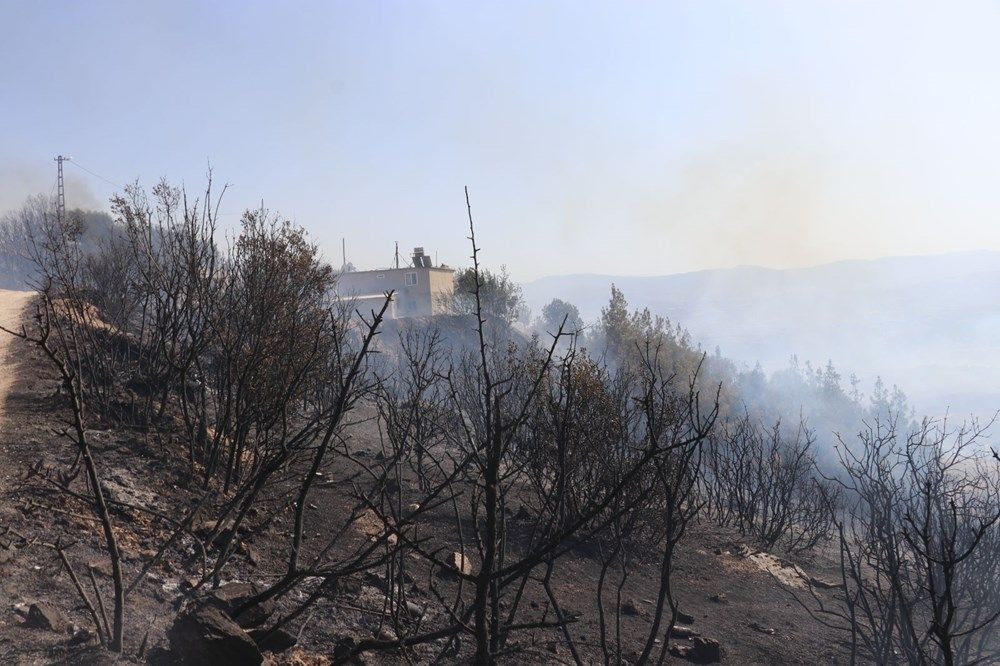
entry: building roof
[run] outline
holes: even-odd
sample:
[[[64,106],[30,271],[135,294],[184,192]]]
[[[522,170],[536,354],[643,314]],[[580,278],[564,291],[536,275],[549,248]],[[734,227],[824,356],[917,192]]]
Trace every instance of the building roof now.
[[[436,267],[426,267],[404,266],[406,267],[394,268],[385,268],[365,270],[357,270],[339,274],[342,276],[358,274],[375,273],[382,273],[398,271],[405,272],[422,271],[420,270],[454,272],[454,268],[442,266]]]

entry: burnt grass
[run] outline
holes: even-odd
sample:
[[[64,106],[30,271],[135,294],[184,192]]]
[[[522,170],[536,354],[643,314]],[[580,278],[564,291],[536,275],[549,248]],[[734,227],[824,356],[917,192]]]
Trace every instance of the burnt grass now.
[[[57,434],[68,415],[64,396],[57,394],[57,376],[34,347],[17,339],[10,344],[7,367],[15,373],[0,437],[0,664],[114,663],[92,636],[25,627],[25,609],[33,603],[46,603],[60,611],[70,625],[92,629],[90,619],[52,545],[61,541],[78,575],[89,585],[88,567],[92,564],[106,603],[110,605],[111,593],[98,525],[84,502],[60,492],[42,477],[69,469],[75,455],[72,445]],[[816,622],[791,595],[791,590],[746,557],[740,534],[705,521],[692,525],[680,546],[672,585],[681,610],[695,619],[690,626],[702,635],[720,641],[724,664],[835,664],[848,662],[845,636]],[[103,476],[115,495],[179,519],[200,495],[202,486],[191,477],[183,445],[144,432],[92,424],[88,435]],[[178,545],[146,575],[127,600],[126,651],[116,663],[145,663],[161,659],[167,631],[181,606],[199,561],[189,550]],[[296,648],[267,658],[270,663],[325,663],[339,640],[372,638],[379,631],[380,580],[368,575],[323,598],[290,628],[300,636]],[[579,618],[569,627],[585,663],[600,663],[599,630],[594,600],[600,564],[594,553],[582,545],[561,558],[553,584],[563,608]],[[252,521],[245,539],[250,546],[235,556],[225,571],[224,580],[269,584],[285,571],[292,511],[287,507],[272,520]],[[306,549],[314,552],[346,522],[356,504],[352,495],[357,471],[344,463],[328,469],[309,497]],[[112,509],[123,557],[126,583],[132,580],[170,534],[170,525],[148,514],[117,506]],[[634,605],[637,613],[622,615],[625,660],[642,650],[657,589],[656,554],[635,551],[636,563],[622,595]],[[510,645],[509,663],[573,663],[558,629],[517,633]],[[445,551],[459,549],[450,507],[445,505],[423,515],[417,529]],[[428,609],[423,621],[427,627],[443,616],[427,585],[430,575],[423,560],[411,559],[409,600]],[[377,456],[378,434],[362,405],[349,433],[351,446],[361,458]],[[828,553],[788,557],[810,575],[835,581],[835,563]],[[406,663],[403,654],[385,652],[364,654],[363,663]],[[529,586],[523,607],[543,609],[548,605],[540,586]],[[441,645],[416,646],[407,656],[416,663],[428,661]],[[280,491],[272,491],[271,506],[288,505]],[[364,531],[355,528],[344,539],[366,540]],[[816,590],[829,600],[838,590]],[[401,501],[405,507],[410,489],[401,488]],[[688,663],[670,655],[668,663]]]

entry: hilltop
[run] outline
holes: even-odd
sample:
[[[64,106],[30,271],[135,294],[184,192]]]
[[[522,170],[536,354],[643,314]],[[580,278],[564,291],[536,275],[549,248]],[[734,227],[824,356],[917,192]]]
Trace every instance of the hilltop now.
[[[992,416],[1000,402],[1000,351],[995,343],[1000,331],[1000,318],[995,307],[1000,288],[1000,252],[979,251],[936,255],[844,261],[808,268],[778,270],[751,266],[647,277],[582,274],[545,277],[522,285],[526,301],[535,313],[553,297],[575,304],[586,322],[596,320],[607,301],[611,283],[623,291],[633,306],[644,307],[683,325],[706,351],[719,347],[724,355],[752,366],[759,361],[767,371],[785,368],[792,354],[821,366],[829,360],[843,372],[854,373],[868,385],[877,376],[902,387],[919,413],[940,415],[948,408],[957,415]]]

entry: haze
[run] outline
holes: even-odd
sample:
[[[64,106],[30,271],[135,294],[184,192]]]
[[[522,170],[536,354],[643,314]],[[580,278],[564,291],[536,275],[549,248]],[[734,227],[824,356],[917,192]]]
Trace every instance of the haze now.
[[[69,166],[69,205],[101,205],[118,185],[138,178],[147,186],[164,175],[198,189],[210,161],[219,180],[233,184],[224,208],[234,223],[240,210],[263,202],[309,228],[334,257],[346,235],[349,259],[360,268],[389,262],[395,239],[405,248],[422,244],[452,265],[467,262],[461,187],[469,184],[489,262],[507,264],[516,280],[574,272],[647,275],[747,264],[792,268],[841,259],[1000,248],[994,178],[1000,167],[997,8],[987,4],[845,3],[632,3],[628,12],[588,3],[235,3],[6,3],[2,7],[0,210],[19,204],[26,195],[52,189],[55,154],[69,154],[94,174]]]

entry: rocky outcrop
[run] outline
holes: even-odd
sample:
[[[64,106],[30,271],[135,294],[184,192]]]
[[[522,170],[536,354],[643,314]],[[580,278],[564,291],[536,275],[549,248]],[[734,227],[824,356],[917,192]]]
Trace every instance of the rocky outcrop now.
[[[205,664],[225,666],[257,665],[263,663],[263,655],[253,639],[221,608],[220,604],[209,599],[203,599],[182,612],[168,631],[169,657],[172,662],[191,666]]]

